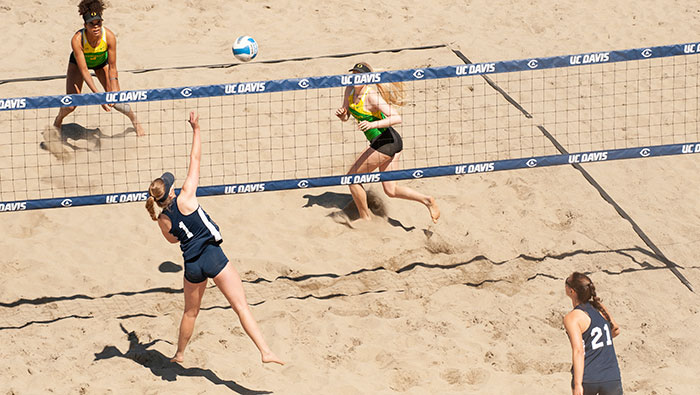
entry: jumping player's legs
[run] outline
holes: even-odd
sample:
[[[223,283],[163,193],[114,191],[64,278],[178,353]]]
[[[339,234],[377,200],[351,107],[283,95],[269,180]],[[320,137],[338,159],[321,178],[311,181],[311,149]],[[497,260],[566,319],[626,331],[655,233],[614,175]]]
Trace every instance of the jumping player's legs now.
[[[367,173],[371,172],[382,165],[392,160],[391,157],[381,153],[369,147],[356,159],[347,174]],[[371,212],[368,207],[366,193],[361,184],[350,184],[349,186],[351,193],[361,219],[371,219]]]
[[[384,181],[382,184],[384,190],[387,195],[392,198],[399,198],[419,202],[425,205],[429,210],[433,222],[436,223],[440,215],[440,211],[433,197],[422,194],[410,188],[397,185],[397,181]],[[390,161],[382,163],[379,167],[381,172],[398,170],[401,153],[397,153]]]
[[[274,362],[282,365],[284,364],[271,350],[265,341],[261,332],[251,312],[247,302],[240,277],[233,265],[228,263],[220,273],[213,279],[218,288],[226,298],[238,316],[243,328],[259,350],[261,354],[261,358],[264,363]]]
[[[68,64],[66,80],[66,94],[70,94],[81,93],[84,80],[77,65],[69,62]],[[59,112],[54,121],[54,126],[60,133],[63,120],[65,117],[75,110],[76,106],[72,106],[68,107],[60,107]]]
[[[202,297],[206,289],[207,281],[203,281],[199,283],[193,283],[183,278],[184,284],[184,291],[185,305],[183,314],[180,325],[177,350],[176,354],[171,360],[171,362],[182,362],[184,359],[184,352],[193,332],[195,321],[200,309]]]
[[[145,135],[145,131],[143,129],[130,105],[120,103],[116,104],[112,107],[129,118],[133,126],[136,131],[138,136],[142,136]],[[103,87],[105,91],[109,91],[107,81],[109,74],[109,65],[105,65],[105,66],[99,69],[95,69],[95,74]]]

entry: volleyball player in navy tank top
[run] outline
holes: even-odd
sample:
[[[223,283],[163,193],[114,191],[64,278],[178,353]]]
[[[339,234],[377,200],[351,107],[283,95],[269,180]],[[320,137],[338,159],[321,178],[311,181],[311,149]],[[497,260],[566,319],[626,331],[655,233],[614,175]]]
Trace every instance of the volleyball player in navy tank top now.
[[[180,324],[177,351],[171,362],[180,362],[184,361],[184,351],[193,332],[195,321],[200,309],[201,301],[209,278],[213,279],[217,287],[224,295],[238,316],[243,328],[261,353],[262,362],[284,364],[268,347],[247,303],[241,281],[237,271],[229,262],[220,246],[223,240],[219,228],[199,204],[196,195],[199,178],[201,155],[201,140],[198,116],[191,112],[189,121],[193,131],[193,139],[188,173],[178,196],[175,192],[174,176],[167,172],[152,182],[149,188],[149,197],[146,203],[146,207],[152,219],[157,222],[164,237],[171,243],[179,243],[183,254],[185,269],[183,282],[185,302],[184,312]],[[155,205],[163,210],[156,216]]]
[[[573,395],[619,395],[623,394],[620,372],[612,339],[620,334],[620,329],[596,294],[595,287],[590,278],[582,273],[575,272],[565,280],[565,288],[567,295],[571,298],[574,309],[564,317],[564,323],[572,348],[572,379],[571,386]]]

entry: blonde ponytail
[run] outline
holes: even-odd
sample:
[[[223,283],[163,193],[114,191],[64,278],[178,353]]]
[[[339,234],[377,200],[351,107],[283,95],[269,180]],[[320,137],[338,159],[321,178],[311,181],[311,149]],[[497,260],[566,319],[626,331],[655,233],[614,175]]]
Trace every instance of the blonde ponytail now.
[[[158,202],[165,194],[170,192],[165,190],[165,182],[160,178],[156,178],[158,179],[153,180],[149,188],[149,196],[147,200],[145,205],[146,209],[151,217],[153,221],[157,221],[158,217],[160,213],[156,214],[155,205],[162,209],[169,207],[173,200],[169,195],[166,200],[162,202]]]
[[[149,196],[146,202],[145,206],[153,221],[157,221],[157,218],[154,207],[155,199],[153,196]]]
[[[405,95],[404,86],[403,82],[395,82],[388,84],[377,84],[377,89],[384,101],[391,105],[400,106],[405,105]]]
[[[404,85],[403,82],[392,82],[394,83],[382,84],[376,84],[377,89],[380,95],[384,100],[387,104],[398,106],[403,106],[405,103],[404,99],[405,97]],[[362,65],[366,67],[366,69],[373,73],[374,70],[368,63],[364,62],[359,62],[358,65]]]

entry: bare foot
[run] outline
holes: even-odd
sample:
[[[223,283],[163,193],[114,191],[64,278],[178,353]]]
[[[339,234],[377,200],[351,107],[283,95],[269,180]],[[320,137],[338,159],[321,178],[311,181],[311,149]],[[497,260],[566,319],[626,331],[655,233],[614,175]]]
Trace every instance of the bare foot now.
[[[180,353],[176,353],[176,354],[174,357],[170,359],[170,362],[181,363],[184,361],[184,355]]]
[[[429,197],[429,203],[426,205],[428,208],[433,222],[436,223],[440,217],[440,210],[434,198],[433,197]]]
[[[280,365],[286,364],[273,353],[269,351],[269,353],[262,354],[262,362],[265,363],[276,363]]]
[[[359,218],[355,219],[355,221],[359,221],[361,222],[366,221],[368,222],[372,220],[373,218],[374,217],[370,214],[366,214],[364,217],[360,212],[360,214]]]
[[[140,123],[139,123],[135,125],[135,129],[136,129],[137,136],[145,136],[146,134],[145,130],[143,128]]]

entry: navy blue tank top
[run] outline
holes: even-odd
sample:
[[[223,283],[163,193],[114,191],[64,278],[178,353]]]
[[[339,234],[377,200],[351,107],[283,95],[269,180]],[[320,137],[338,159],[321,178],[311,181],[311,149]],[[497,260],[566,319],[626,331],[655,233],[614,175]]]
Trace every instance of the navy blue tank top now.
[[[163,212],[171,220],[171,228],[169,232],[177,238],[180,242],[180,247],[185,261],[190,261],[198,257],[203,251],[207,244],[220,244],[222,239],[218,226],[214,223],[206,212],[200,206],[192,213],[188,215],[183,215],[180,211],[177,205],[177,196]]]
[[[584,363],[583,383],[597,383],[611,381],[621,380],[620,372],[612,339],[612,325],[604,318],[602,314],[589,303],[577,305],[576,308],[587,313],[591,320],[590,326],[582,334],[585,354]]]

